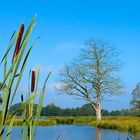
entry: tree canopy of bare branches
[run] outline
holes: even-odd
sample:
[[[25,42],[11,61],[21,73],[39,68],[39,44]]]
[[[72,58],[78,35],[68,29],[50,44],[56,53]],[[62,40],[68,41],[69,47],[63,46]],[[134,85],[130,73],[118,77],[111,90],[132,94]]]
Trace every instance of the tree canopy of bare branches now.
[[[122,87],[121,81],[117,73],[120,69],[121,64],[115,49],[112,47],[106,42],[99,40],[89,40],[86,44],[85,48],[81,49],[81,51],[79,57],[71,63],[65,66],[60,76],[60,81],[62,84],[59,88],[58,90],[68,94],[70,95],[74,95],[89,102],[96,112],[96,116],[97,120],[101,120],[101,102],[104,96],[111,94],[117,93],[121,93]]]

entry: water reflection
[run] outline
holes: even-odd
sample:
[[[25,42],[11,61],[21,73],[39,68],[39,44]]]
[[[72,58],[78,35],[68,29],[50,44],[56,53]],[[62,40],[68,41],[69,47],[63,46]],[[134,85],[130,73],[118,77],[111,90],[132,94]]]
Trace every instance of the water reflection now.
[[[140,133],[137,133],[133,134],[135,133],[122,132],[115,130],[102,129],[98,129],[97,127],[96,132],[96,139],[93,140],[140,140]]]
[[[97,128],[96,131],[96,140],[102,140],[102,130]]]

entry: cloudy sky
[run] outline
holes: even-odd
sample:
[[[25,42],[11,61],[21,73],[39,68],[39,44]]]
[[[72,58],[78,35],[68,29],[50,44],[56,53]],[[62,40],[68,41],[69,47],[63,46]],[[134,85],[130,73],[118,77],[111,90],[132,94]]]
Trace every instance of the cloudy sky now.
[[[135,0],[67,0],[12,0],[6,0],[0,3],[0,55],[1,59],[8,45],[9,39],[14,30],[17,30],[24,21],[26,28],[30,21],[35,14],[37,15],[36,21],[36,25],[30,40],[29,44],[31,44],[37,37],[41,35],[41,39],[37,41],[36,45],[31,54],[22,82],[22,84],[19,89],[19,93],[21,90],[26,96],[27,90],[27,82],[29,69],[36,68],[39,63],[41,67],[41,74],[40,89],[46,74],[51,70],[53,71],[52,75],[47,85],[47,90],[45,98],[44,105],[46,105],[53,102],[57,105],[64,107],[75,107],[83,105],[85,102],[76,99],[65,95],[58,95],[56,91],[53,89],[53,85],[60,84],[55,82],[58,78],[59,71],[64,65],[64,64],[68,63],[77,56],[78,56],[80,48],[84,46],[84,42],[92,37],[96,39],[101,39],[107,41],[112,45],[115,46],[120,53],[120,57],[124,65],[120,73],[124,83],[125,88],[125,92],[121,95],[113,97],[109,97],[104,100],[102,106],[103,108],[111,110],[114,109],[128,108],[130,107],[129,103],[131,98],[131,91],[140,80],[140,14],[140,10],[139,8],[140,2]],[[17,95],[15,102],[19,102],[18,93]],[[0,66],[0,72],[2,73],[2,69]],[[2,80],[2,74],[0,79]]]

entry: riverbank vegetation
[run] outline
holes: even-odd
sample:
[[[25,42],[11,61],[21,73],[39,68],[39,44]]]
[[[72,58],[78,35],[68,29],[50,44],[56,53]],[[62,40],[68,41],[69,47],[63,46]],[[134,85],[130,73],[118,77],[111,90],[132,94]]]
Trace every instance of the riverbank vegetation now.
[[[91,116],[75,117],[66,117],[58,116],[60,117],[53,116],[51,117],[43,117],[39,120],[36,121],[36,126],[48,126],[65,125],[76,125],[80,126],[85,125],[91,126],[99,128],[108,129],[112,129],[121,131],[136,132],[140,132],[140,117],[107,117],[103,117],[102,120],[98,121],[97,121],[95,116]],[[22,126],[23,124],[23,120],[19,117],[18,116],[16,120],[15,118],[14,125],[17,126]],[[10,124],[10,120],[7,124],[8,125]],[[28,126],[28,123],[27,124]]]
[[[108,129],[112,129],[119,130],[123,131],[136,132],[140,131],[140,117],[107,117],[109,118],[105,118],[100,121],[94,121],[89,124],[92,126],[94,126],[99,128]]]
[[[134,132],[140,132],[140,117],[111,117],[107,116],[109,117],[103,117],[102,120],[98,121],[97,121],[95,117],[90,116],[88,117],[53,117],[48,119],[52,120],[56,120],[56,124],[66,124],[70,125],[68,124],[75,125],[88,125],[100,128],[107,129],[111,129],[123,131]]]

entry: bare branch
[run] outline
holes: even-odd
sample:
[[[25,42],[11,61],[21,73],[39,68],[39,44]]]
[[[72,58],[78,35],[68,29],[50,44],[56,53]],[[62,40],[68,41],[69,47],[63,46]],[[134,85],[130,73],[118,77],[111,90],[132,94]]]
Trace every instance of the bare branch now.
[[[108,95],[103,93],[109,93],[113,94],[114,93],[118,93],[121,91],[122,87],[120,80],[116,72],[118,72],[120,68],[120,62],[118,58],[117,59],[117,54],[114,48],[109,46],[110,45],[106,42],[101,41],[97,40],[91,40],[86,43],[87,46],[81,50],[81,52],[79,58],[75,60],[71,63],[70,64],[65,66],[63,73],[61,75],[61,79],[60,81],[65,85],[61,87],[61,91],[65,92],[70,95],[74,95],[88,101],[91,105],[97,112],[97,115],[100,109],[101,99],[102,101],[103,96]]]

